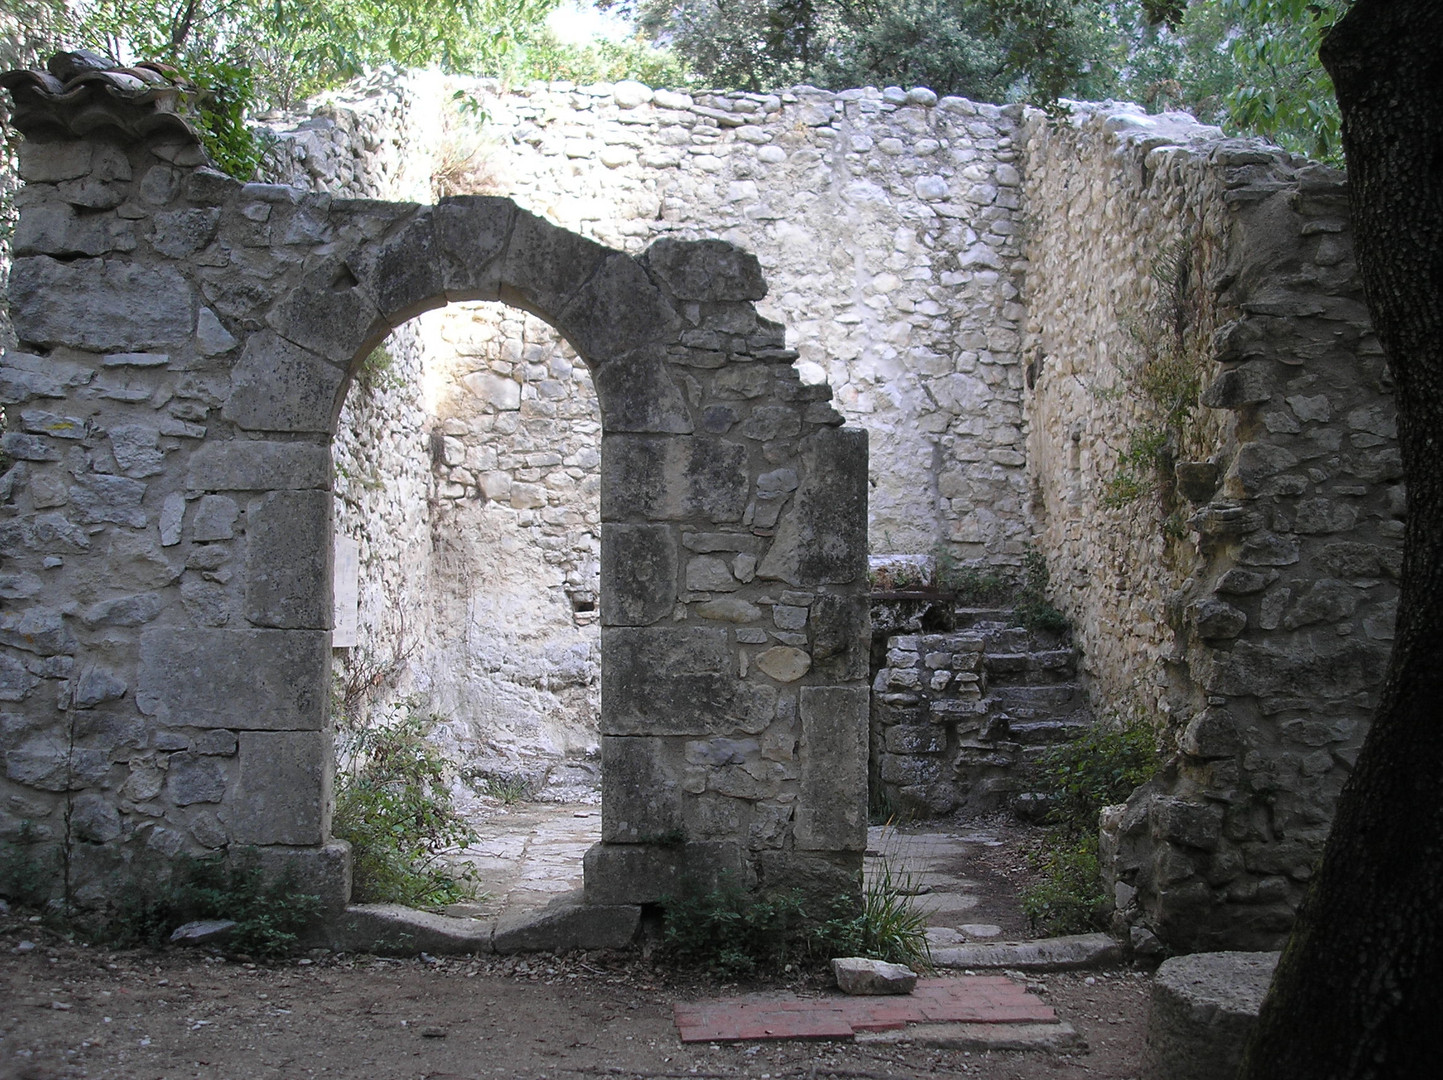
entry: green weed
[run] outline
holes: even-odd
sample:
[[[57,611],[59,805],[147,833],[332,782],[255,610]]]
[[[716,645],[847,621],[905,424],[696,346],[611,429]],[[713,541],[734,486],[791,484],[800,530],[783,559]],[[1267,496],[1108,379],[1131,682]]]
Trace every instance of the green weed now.
[[[358,902],[392,902],[418,907],[440,907],[470,896],[469,873],[452,873],[442,861],[444,852],[473,843],[476,836],[452,804],[448,779],[452,764],[428,737],[439,721],[435,715],[423,715],[409,702],[378,722],[342,729],[341,758],[349,764],[338,775],[333,832],[352,845],[353,895]]]
[[[228,857],[183,857],[174,861],[168,882],[151,895],[126,895],[96,936],[101,940],[120,947],[163,945],[173,930],[187,922],[209,919],[231,919],[237,924],[224,941],[225,950],[269,961],[278,960],[293,952],[302,932],[321,916],[319,897],[298,892],[292,879],[268,880],[253,852],[240,851]]]
[[[1050,934],[1078,933],[1103,928],[1109,907],[1101,886],[1097,829],[1100,809],[1123,801],[1156,771],[1160,757],[1152,728],[1142,717],[1118,724],[1100,722],[1080,738],[1051,748],[1040,758],[1036,777],[1040,791],[1048,796],[1051,804],[1046,820],[1050,827],[1044,841],[1027,855],[1030,866],[1044,877],[1040,883],[1023,890],[1023,908],[1034,928]]]

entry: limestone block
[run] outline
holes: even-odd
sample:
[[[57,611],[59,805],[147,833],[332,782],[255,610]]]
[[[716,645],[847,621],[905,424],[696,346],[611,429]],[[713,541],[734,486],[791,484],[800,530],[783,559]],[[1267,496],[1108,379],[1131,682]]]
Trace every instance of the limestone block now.
[[[525,211],[517,210],[502,266],[500,299],[530,312],[554,323],[610,251],[601,245],[568,231]]]
[[[103,750],[73,747],[50,736],[37,736],[8,751],[5,756],[6,776],[16,783],[41,790],[55,792],[80,790],[102,784],[110,770],[109,752]]]
[[[680,241],[669,238],[663,238],[653,243],[640,257],[648,273],[677,298],[704,302],[758,300],[766,296],[767,289],[757,257],[723,240]]]
[[[163,470],[164,455],[158,448],[160,430],[149,424],[116,424],[109,427],[106,432],[118,467],[127,477],[138,478],[157,474]]]
[[[725,714],[737,693],[732,656],[725,628],[674,626],[659,627],[602,627],[602,733],[608,735],[702,735],[731,727]]]
[[[237,340],[224,326],[217,315],[209,307],[201,307],[198,314],[196,333],[196,343],[198,351],[205,356],[215,356],[228,352],[238,344]]]
[[[579,902],[580,896],[569,894],[558,898],[539,911],[511,912],[498,917],[491,943],[496,953],[507,954],[525,951],[566,951],[574,949],[627,949],[633,945],[641,923],[641,908],[633,904],[597,905]]]
[[[867,679],[869,670],[871,630],[870,625],[870,605],[866,596],[823,593],[813,602],[810,619],[812,631],[812,652],[814,677],[837,683]]]
[[[26,138],[19,143],[17,149],[19,174],[28,184],[55,183],[82,177],[90,174],[95,144],[88,140],[72,140],[38,141]]]
[[[811,656],[802,649],[783,645],[773,647],[757,655],[755,659],[756,666],[767,675],[779,682],[786,683],[794,682],[806,674],[811,665]]]
[[[775,542],[757,569],[757,577],[783,580],[795,586],[853,582],[865,578],[867,570],[867,432],[853,429],[822,429],[802,441],[802,481],[794,499],[781,516]]]
[[[215,758],[186,752],[171,755],[168,762],[165,787],[167,796],[176,806],[185,806],[198,803],[217,803],[224,800],[226,788],[226,774],[225,763]]]
[[[839,989],[847,995],[897,995],[910,994],[916,985],[918,976],[915,972],[903,965],[861,957],[836,957],[831,960],[831,967]]]
[[[869,692],[865,686],[803,687],[800,692],[801,744],[801,791],[796,813],[796,843],[799,849],[831,851],[863,851],[866,841],[866,825]]]
[[[232,372],[232,387],[221,414],[244,430],[269,431],[329,432],[339,407],[338,397],[346,376],[343,370],[307,349],[301,348],[271,331],[261,331],[250,336]]]
[[[602,517],[608,520],[638,519],[660,521],[697,519],[714,523],[741,521],[748,495],[747,451],[743,444],[721,439],[607,434],[602,441]]]
[[[643,348],[634,352],[609,359],[596,370],[593,377],[604,428],[608,432],[643,432],[689,434],[694,428],[686,400],[669,371],[661,348]]]
[[[322,491],[279,491],[249,502],[246,513],[246,560],[245,615],[253,625],[287,629],[329,629],[333,609],[331,594],[333,547],[331,537],[332,496]]]
[[[259,730],[323,730],[329,693],[329,635],[322,631],[240,630],[181,628],[154,628],[142,633],[140,677],[136,694],[136,706],[160,726],[181,725],[204,728],[247,728]]]
[[[797,850],[768,850],[755,853],[760,889],[799,889],[811,900],[832,900],[841,895],[860,896],[863,852],[860,848],[855,851],[831,852],[801,850],[800,843]]]
[[[582,356],[595,366],[655,343],[671,340],[679,330],[680,322],[674,310],[637,262],[630,255],[615,253],[607,258],[561,312],[556,313],[555,324]]]
[[[737,597],[728,596],[711,599],[691,606],[688,611],[701,618],[732,623],[746,623],[759,620],[762,615],[761,609],[756,605]],[[759,631],[760,635],[757,641],[766,641],[766,631]]]
[[[741,587],[741,582],[735,578],[726,560],[713,555],[701,555],[690,558],[687,563],[685,582],[687,590],[695,592],[735,591]]]
[[[75,682],[74,695],[74,707],[78,709],[88,709],[109,701],[121,700],[128,689],[128,684],[114,671],[95,666],[91,666],[83,670]]]
[[[328,447],[306,443],[251,440],[208,441],[191,454],[186,486],[193,491],[257,491],[329,488],[331,464]]]
[[[233,499],[220,495],[206,495],[199,500],[192,520],[192,540],[203,542],[230,539],[234,537],[234,527],[239,514],[239,508]]]
[[[442,198],[433,210],[433,240],[447,299],[453,301],[498,300],[501,280],[501,259],[509,240],[517,208],[510,199],[470,195]]]
[[[679,835],[684,825],[683,794],[679,784],[680,769],[667,739],[648,737],[602,735],[602,842],[629,844],[671,842]]]
[[[6,654],[0,653],[0,701],[9,701],[14,702],[23,701],[40,682],[38,678],[32,675],[20,661]]]
[[[329,734],[317,731],[243,731],[239,734],[238,767],[235,794],[230,804],[232,836],[238,844],[322,845],[329,832],[329,803],[334,764]]]
[[[604,626],[639,626],[654,623],[670,615],[677,599],[678,558],[672,526],[604,524],[602,530],[601,573],[601,617]]]
[[[19,610],[11,609],[0,611],[0,643],[8,646],[44,656],[74,654],[79,644],[66,625],[61,611],[52,608],[33,606]]]
[[[103,474],[79,475],[69,491],[69,502],[83,525],[110,523],[125,525],[132,528],[143,528],[149,520],[141,504],[147,487],[145,483],[129,478]]]
[[[340,840],[332,840],[320,846],[295,847],[273,846],[252,849],[256,864],[267,880],[280,882],[295,892],[318,897],[323,912],[334,915],[344,910],[351,896],[351,859],[350,844]]]
[[[220,220],[220,210],[215,208],[192,208],[183,210],[158,212],[151,217],[151,229],[147,237],[154,249],[161,254],[170,258],[181,259],[188,257],[205,247],[213,238]]]
[[[363,245],[346,257],[346,263],[386,321],[395,326],[423,311],[445,304],[444,284],[433,231],[433,215],[431,209],[422,209],[398,223],[393,224],[384,238]]]
[[[1146,1034],[1142,1075],[1149,1080],[1229,1080],[1237,1074],[1244,1049],[1255,1024],[1280,954],[1276,953],[1232,953],[1201,953],[1166,960],[1158,969],[1153,985]]]
[[[189,339],[195,323],[194,290],[181,274],[171,267],[149,267],[127,261],[93,259],[62,262],[42,256],[16,258],[11,269],[9,296],[15,333],[21,341],[45,345],[70,345],[97,352],[135,351],[181,344]]]
[[[332,258],[312,270],[284,297],[277,302],[266,317],[267,324],[289,342],[344,367],[350,365],[366,345],[380,341],[390,327],[367,292],[358,284],[350,268],[340,258]]]
[[[107,843],[116,839],[121,835],[122,827],[119,813],[103,795],[87,793],[75,796],[70,813],[70,826],[77,839],[92,843]]]
[[[737,843],[632,844],[602,842],[592,846],[584,856],[585,899],[588,904],[634,904],[657,903],[665,898],[679,896],[687,886],[708,890],[726,883],[747,887],[751,884],[742,850]]]

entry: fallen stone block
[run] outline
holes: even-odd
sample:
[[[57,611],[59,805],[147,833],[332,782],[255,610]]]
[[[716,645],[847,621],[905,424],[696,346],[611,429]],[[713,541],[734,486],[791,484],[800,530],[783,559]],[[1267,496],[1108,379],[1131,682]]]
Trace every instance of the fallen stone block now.
[[[173,931],[169,939],[170,943],[186,946],[200,946],[219,945],[229,938],[238,924],[233,920],[203,920],[184,924]]]
[[[903,995],[911,993],[917,982],[918,975],[906,966],[873,959],[858,957],[832,958],[831,966],[839,988],[845,993],[851,995]]]
[[[964,945],[932,950],[932,961],[938,967],[965,969],[1064,970],[1099,966],[1121,960],[1123,956],[1122,946],[1107,934],[1097,933],[1021,942],[1002,942]]]
[[[1231,1080],[1239,1070],[1242,1053],[1256,1021],[1280,954],[1276,952],[1220,952],[1195,954],[1167,960],[1158,969],[1153,983],[1144,1048],[1142,1076],[1145,1080]]]

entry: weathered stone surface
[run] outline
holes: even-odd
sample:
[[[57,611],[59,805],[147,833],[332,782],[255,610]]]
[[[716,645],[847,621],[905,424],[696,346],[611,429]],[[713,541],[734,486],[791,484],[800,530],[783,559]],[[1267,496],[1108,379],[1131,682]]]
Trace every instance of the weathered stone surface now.
[[[246,564],[245,615],[253,625],[287,629],[329,629],[332,612],[331,589],[333,547],[331,532],[332,497],[322,491],[279,491],[249,502],[246,512]]]
[[[839,989],[845,994],[866,996],[910,994],[916,985],[918,976],[915,972],[903,965],[861,957],[836,957],[831,960],[831,968]]]
[[[500,299],[548,319],[556,319],[611,252],[603,246],[561,228],[524,210],[515,213],[509,245],[502,265]]]
[[[1121,945],[1107,934],[1098,933],[1019,942],[978,943],[933,949],[932,957],[934,965],[947,968],[1011,969],[1036,971],[1063,970],[1105,966],[1122,958],[1123,952]]]
[[[801,849],[833,851],[859,851],[865,848],[869,696],[866,686],[803,687],[800,691],[801,747],[801,793],[796,813],[796,844]]]
[[[567,895],[557,899],[539,912],[505,914],[497,920],[493,936],[493,946],[496,952],[504,954],[529,951],[563,952],[574,949],[626,949],[632,945],[640,928],[641,907],[634,905],[606,905],[582,903],[579,895]]]
[[[364,246],[347,256],[346,263],[383,317],[394,327],[421,312],[445,303],[443,276],[433,230],[433,211],[423,209],[392,226],[383,239]]]
[[[694,430],[686,402],[664,361],[664,355],[660,349],[642,348],[624,355],[615,356],[599,367],[594,376],[604,427],[607,432],[644,432],[688,434]]]
[[[569,340],[583,358],[604,368],[607,362],[636,351],[650,344],[670,340],[679,329],[680,321],[670,305],[634,259],[628,255],[616,253],[608,257],[578,291],[563,310],[554,313],[556,326]],[[606,393],[597,385],[605,417],[607,408]],[[617,428],[611,430],[659,430]]]
[[[328,837],[331,780],[334,766],[329,735],[319,731],[243,731],[239,734],[238,771],[231,807],[231,831],[236,842],[246,844],[321,845]]]
[[[803,472],[801,484],[791,505],[782,514],[774,544],[757,569],[758,577],[782,580],[794,586],[852,582],[865,578],[867,567],[866,507],[867,503],[867,432],[841,428],[823,429],[804,440],[802,454]]]
[[[602,443],[602,516],[608,520],[638,519],[660,521],[700,519],[704,522],[720,523],[740,521],[745,511],[749,478],[746,471],[747,453],[744,445],[723,439],[627,435],[606,435]]]
[[[751,884],[742,851],[738,843],[701,843],[689,841],[681,844],[598,843],[589,848],[584,858],[586,903],[609,904],[634,904],[657,903],[665,898],[679,896],[688,886],[707,890],[727,882],[745,888]]]
[[[654,623],[671,614],[677,599],[678,568],[676,539],[672,528],[664,525],[623,525],[603,524],[602,529],[601,613],[603,624],[611,626],[640,626]]]
[[[1254,1026],[1279,956],[1276,952],[1256,953],[1238,952],[1230,953],[1202,953],[1165,960],[1154,978],[1144,1048],[1143,1076],[1150,1080],[1222,1080],[1236,1076],[1244,1048]]]
[[[705,301],[737,301],[762,299],[768,293],[757,257],[722,240],[678,241],[668,237],[655,241],[643,254],[641,260],[650,274],[679,299]]]
[[[38,256],[15,259],[8,289],[16,334],[22,341],[45,345],[65,344],[95,351],[133,351],[178,344],[190,338],[195,318],[192,286],[175,270],[167,267],[145,267],[117,259],[62,262]]]
[[[81,790],[102,784],[110,769],[109,755],[106,751],[68,745],[57,738],[41,735],[28,739],[5,754],[6,776],[21,785],[54,792]]]
[[[326,944],[337,952],[363,952],[386,956],[445,955],[487,953],[492,951],[493,922],[486,920],[462,919],[392,904],[348,905],[326,929]]]
[[[345,377],[343,370],[310,350],[298,346],[271,331],[261,331],[250,336],[232,373],[232,388],[221,414],[242,429],[252,431],[328,432],[334,422],[341,387]]]
[[[289,342],[344,367],[354,360],[367,342],[379,341],[389,327],[370,296],[359,286],[351,270],[339,259],[330,259],[310,272],[303,281],[277,302],[265,319],[268,325]]]
[[[185,806],[197,803],[218,803],[224,800],[226,789],[226,771],[223,763],[213,757],[201,756],[189,753],[178,753],[170,756],[167,769],[166,784],[166,794],[176,806]]]
[[[736,679],[725,629],[668,626],[664,627],[602,627],[602,731],[604,735],[702,735],[729,726],[724,716],[736,694]]]
[[[783,683],[793,682],[805,675],[811,665],[811,656],[802,649],[786,646],[776,646],[757,655],[755,662],[758,668],[772,678]]]
[[[191,526],[193,540],[202,542],[231,539],[235,536],[234,529],[240,510],[235,501],[224,495],[206,495],[197,501]]]
[[[330,456],[325,447],[307,443],[246,440],[206,442],[191,455],[186,487],[194,491],[227,491],[246,490],[259,491],[322,488],[328,488],[330,473]]]
[[[329,636],[323,631],[237,630],[155,628],[141,634],[140,676],[136,694],[137,707],[161,726],[184,725],[207,728],[236,728],[321,731],[324,726],[329,690]]]
[[[634,736],[622,737],[602,735],[602,840],[606,843],[651,844],[674,842],[683,834],[684,822],[682,802],[685,797],[677,781],[671,745],[664,739]]]
[[[501,257],[505,251],[517,210],[511,199],[482,196],[454,196],[439,200],[433,212],[434,243],[439,257],[443,284],[449,300],[494,300],[498,298],[501,279]]]
[[[172,944],[191,947],[220,945],[230,938],[238,924],[234,919],[211,919],[188,922],[176,928],[171,934],[168,940]]]

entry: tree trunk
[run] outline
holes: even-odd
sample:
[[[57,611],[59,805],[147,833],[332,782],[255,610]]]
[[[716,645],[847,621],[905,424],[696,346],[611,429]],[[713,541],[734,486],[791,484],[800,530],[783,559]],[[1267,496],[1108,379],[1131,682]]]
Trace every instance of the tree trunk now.
[[[1372,317],[1396,381],[1399,435],[1408,493],[1403,566],[1395,643],[1376,716],[1342,796],[1317,876],[1289,940],[1245,1058],[1241,1080],[1422,1077],[1440,1068],[1443,1024],[1437,1008],[1443,1000],[1443,3],[1438,0],[1359,0],[1323,43],[1322,60],[1334,81],[1341,112],[1357,255]]]

